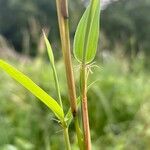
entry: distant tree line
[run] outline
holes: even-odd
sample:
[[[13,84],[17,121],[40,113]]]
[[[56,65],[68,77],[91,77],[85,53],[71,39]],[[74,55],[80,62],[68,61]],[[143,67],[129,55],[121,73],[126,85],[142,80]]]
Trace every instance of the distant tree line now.
[[[41,28],[49,28],[50,32],[50,39],[52,43],[55,43],[55,45],[59,45],[58,42],[59,37],[57,20],[57,16],[55,6],[55,1],[49,0],[4,0],[0,0],[0,33],[10,41],[19,52],[23,51],[25,49],[32,49],[31,55],[35,55],[36,53],[37,46],[41,32]],[[107,42],[108,49],[114,49],[116,44],[119,43],[124,46],[125,51],[129,54],[131,53],[131,50],[135,50],[136,53],[142,49],[146,54],[149,53],[150,46],[149,42],[150,38],[150,14],[149,16],[150,8],[150,0],[120,0],[111,3],[102,11],[101,16],[101,29],[107,39],[108,43]],[[70,21],[71,37],[73,37],[77,24],[82,13],[85,7],[84,6],[83,1],[79,0],[72,0],[69,5],[70,9]]]
[[[150,43],[149,45],[150,39],[150,0],[120,0],[112,3],[104,10],[102,11],[101,24],[102,29],[106,36],[109,40],[109,47],[113,48],[114,47],[116,43],[120,42],[124,46],[127,53],[131,53],[131,50],[135,50],[135,54],[136,53],[141,50],[142,50],[146,53],[150,53]]]
[[[32,48],[31,55],[36,53],[36,51],[37,45],[39,41],[39,37],[41,33],[42,28],[49,28],[51,41],[58,41],[59,32],[58,31],[57,15],[56,11],[55,0],[25,0],[0,0],[0,34],[7,38],[17,51],[23,51],[24,48]],[[77,1],[72,1],[70,4],[71,14],[73,17],[70,23],[70,27],[71,29],[75,28],[78,18],[79,20],[79,15],[83,9],[83,2],[82,4],[80,0],[75,0]],[[74,34],[74,32],[72,29],[72,34]]]

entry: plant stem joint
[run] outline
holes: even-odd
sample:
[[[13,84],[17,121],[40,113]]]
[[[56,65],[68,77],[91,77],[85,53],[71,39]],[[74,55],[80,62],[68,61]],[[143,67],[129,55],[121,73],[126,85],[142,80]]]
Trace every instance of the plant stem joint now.
[[[68,6],[67,1],[68,0],[62,0],[61,3],[61,9],[62,17],[63,15],[64,19],[68,19],[69,17],[68,8],[67,4]]]

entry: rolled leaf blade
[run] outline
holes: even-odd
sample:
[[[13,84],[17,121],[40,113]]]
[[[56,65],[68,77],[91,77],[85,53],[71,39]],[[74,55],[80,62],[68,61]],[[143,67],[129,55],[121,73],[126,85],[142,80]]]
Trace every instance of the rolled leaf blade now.
[[[8,74],[14,79],[17,81],[23,86],[27,89],[35,96],[40,100],[48,107],[49,107],[60,121],[63,121],[64,117],[64,114],[62,109],[58,103],[42,89],[37,85],[28,77],[19,71],[15,68],[4,61],[0,59],[0,68],[6,72]]]
[[[49,58],[51,64],[54,65],[54,57],[52,49],[49,41],[46,36],[45,32],[43,31],[44,40],[46,45],[47,50]]]

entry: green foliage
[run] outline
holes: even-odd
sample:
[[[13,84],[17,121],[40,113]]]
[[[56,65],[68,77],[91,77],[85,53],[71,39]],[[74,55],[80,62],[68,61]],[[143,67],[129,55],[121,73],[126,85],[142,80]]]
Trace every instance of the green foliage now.
[[[79,23],[75,34],[74,43],[74,55],[76,59],[80,62],[90,63],[94,58],[96,53],[98,40],[99,34],[99,28],[100,10],[100,0],[92,0],[88,7],[87,8],[81,19]]]
[[[61,108],[57,102],[44,91],[38,86],[30,79],[22,73],[13,67],[2,60],[0,60],[0,68],[4,70],[6,72],[13,78],[21,84],[27,89],[34,95],[39,98],[42,102],[50,108],[60,120],[62,122],[63,122],[64,116],[62,108]]]

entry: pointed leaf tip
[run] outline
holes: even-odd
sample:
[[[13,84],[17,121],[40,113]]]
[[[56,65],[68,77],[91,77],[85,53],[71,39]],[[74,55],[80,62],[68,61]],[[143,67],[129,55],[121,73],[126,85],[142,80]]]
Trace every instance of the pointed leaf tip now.
[[[43,29],[44,42],[45,41],[46,46],[49,58],[51,64],[54,65],[54,57],[51,45]]]

